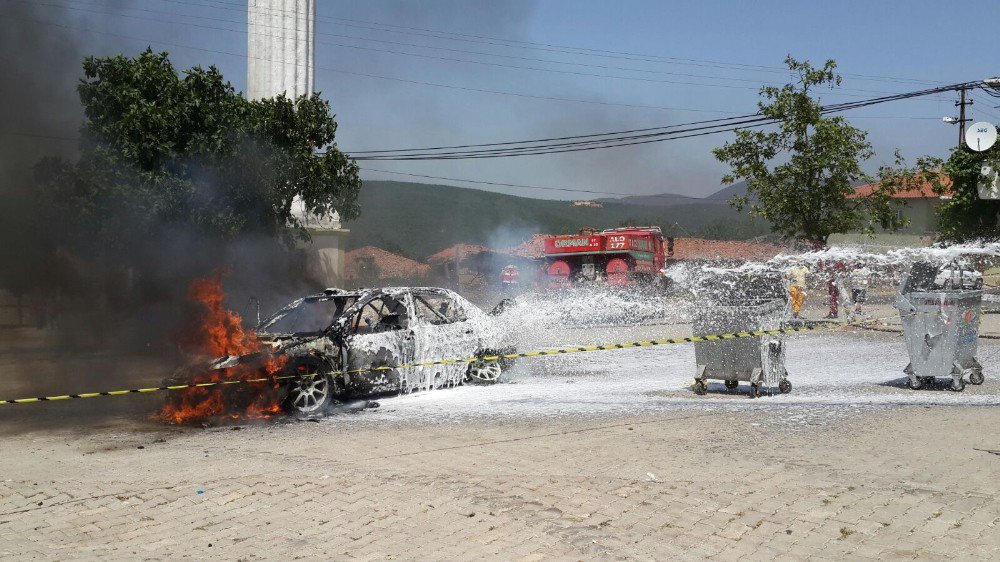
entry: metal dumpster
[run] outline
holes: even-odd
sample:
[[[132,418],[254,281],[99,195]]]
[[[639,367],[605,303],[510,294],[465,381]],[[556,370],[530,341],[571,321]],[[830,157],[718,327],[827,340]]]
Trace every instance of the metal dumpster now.
[[[908,377],[907,386],[915,390],[934,385],[936,377],[951,377],[951,390],[962,391],[965,387],[965,376],[973,384],[982,384],[984,380],[982,368],[976,357],[983,291],[975,287],[975,280],[969,283],[955,282],[948,268],[947,282],[942,283],[942,270],[930,264],[921,262],[913,265],[903,279],[895,305],[899,309],[910,362],[904,370]],[[960,271],[958,279],[968,279]]]
[[[779,329],[787,313],[787,295],[781,275],[773,272],[720,272],[713,275],[710,281],[700,284],[699,291],[700,298],[693,319],[694,335],[724,334],[760,330]],[[728,389],[736,389],[741,381],[750,383],[750,398],[758,397],[764,387],[777,387],[781,393],[790,392],[792,387],[784,365],[785,354],[783,337],[780,334],[720,340],[694,342],[697,368],[694,390],[697,394],[707,393],[707,379],[723,380]]]

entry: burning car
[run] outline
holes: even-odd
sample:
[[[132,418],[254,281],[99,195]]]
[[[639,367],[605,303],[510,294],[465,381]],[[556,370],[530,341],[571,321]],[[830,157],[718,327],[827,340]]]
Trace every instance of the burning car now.
[[[453,291],[439,288],[376,288],[353,290],[328,289],[322,293],[298,299],[260,323],[255,332],[257,343],[248,354],[230,354],[214,361],[193,381],[237,379],[250,384],[239,384],[234,393],[264,393],[272,396],[271,402],[287,412],[303,415],[318,414],[345,398],[448,387],[465,383],[488,384],[497,382],[510,361],[487,361],[481,358],[511,351],[502,347],[490,316]],[[168,401],[166,418],[180,419],[172,414],[190,400],[190,392],[205,389],[190,388],[175,393]],[[470,358],[479,360],[400,368],[405,365]]]

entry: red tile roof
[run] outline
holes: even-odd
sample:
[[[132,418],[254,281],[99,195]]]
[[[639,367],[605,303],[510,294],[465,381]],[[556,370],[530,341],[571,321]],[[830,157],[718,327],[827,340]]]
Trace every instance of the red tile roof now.
[[[952,195],[950,178],[944,176],[940,182],[947,188],[944,194],[938,194],[934,192],[932,185],[930,181],[924,181],[920,182],[911,186],[903,185],[910,188],[900,191],[892,195],[893,198],[902,199],[931,199],[948,198]],[[855,188],[855,193],[848,198],[855,198],[868,196],[876,190],[879,184],[877,182],[859,186]]]
[[[360,268],[363,264],[358,261],[364,259],[371,259],[378,270],[379,275],[384,278],[404,278],[427,275],[429,269],[429,265],[387,251],[373,246],[367,246],[350,251],[345,254],[345,272],[347,278],[357,278],[361,276]]]
[[[432,265],[436,265],[454,260],[457,255],[460,260],[469,256],[486,252],[493,253],[497,252],[483,245],[461,243],[440,251],[428,257],[427,262]]]
[[[545,240],[550,235],[540,234],[535,234],[529,239],[518,245],[502,250],[502,252],[508,254],[525,258],[538,259],[544,256]]]

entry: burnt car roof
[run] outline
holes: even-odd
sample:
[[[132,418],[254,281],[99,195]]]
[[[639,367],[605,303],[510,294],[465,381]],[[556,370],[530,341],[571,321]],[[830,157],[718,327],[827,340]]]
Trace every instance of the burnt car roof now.
[[[360,296],[371,293],[377,293],[396,294],[405,292],[420,291],[424,291],[444,293],[458,295],[450,290],[438,287],[409,287],[391,286],[389,287],[376,287],[347,289],[333,288],[327,288],[321,293],[307,296],[303,298],[321,298],[335,296]]]
[[[302,302],[321,299],[328,299],[338,297],[354,297],[359,300],[367,296],[380,295],[398,295],[408,292],[417,292],[424,291],[465,299],[456,293],[448,289],[437,287],[381,287],[346,289],[332,288],[325,289],[322,293],[304,296],[291,302],[266,318],[257,326],[258,333],[272,335],[293,335],[289,334],[275,333],[263,331],[261,328],[279,315],[299,306]],[[304,334],[317,334],[320,332],[300,332]]]

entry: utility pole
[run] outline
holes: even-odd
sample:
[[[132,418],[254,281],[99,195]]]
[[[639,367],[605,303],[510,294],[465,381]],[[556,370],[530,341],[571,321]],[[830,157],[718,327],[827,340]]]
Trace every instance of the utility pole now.
[[[955,101],[955,106],[960,108],[960,112],[958,121],[959,137],[958,147],[961,149],[964,143],[964,135],[966,127],[966,123],[971,121],[972,119],[966,117],[966,106],[970,106],[974,103],[971,99],[967,101],[967,87],[963,86],[960,90],[960,101]]]

